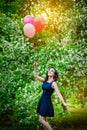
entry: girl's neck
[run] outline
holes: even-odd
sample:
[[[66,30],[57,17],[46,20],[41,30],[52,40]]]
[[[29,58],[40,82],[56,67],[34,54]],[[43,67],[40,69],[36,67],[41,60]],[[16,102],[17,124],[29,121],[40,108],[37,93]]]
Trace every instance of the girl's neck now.
[[[48,77],[48,82],[52,82],[54,80],[53,77]]]

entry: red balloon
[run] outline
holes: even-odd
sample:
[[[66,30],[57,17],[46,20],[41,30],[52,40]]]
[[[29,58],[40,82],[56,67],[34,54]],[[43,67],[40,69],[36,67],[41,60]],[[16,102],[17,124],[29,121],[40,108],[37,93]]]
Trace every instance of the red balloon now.
[[[36,29],[36,31],[40,32],[44,27],[45,23],[45,19],[44,21],[43,17],[40,16],[34,19],[34,25]]]

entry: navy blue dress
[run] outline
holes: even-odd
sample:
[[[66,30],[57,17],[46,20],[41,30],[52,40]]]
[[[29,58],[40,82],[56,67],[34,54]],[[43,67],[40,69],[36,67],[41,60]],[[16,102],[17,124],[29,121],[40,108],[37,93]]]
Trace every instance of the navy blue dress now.
[[[42,87],[43,91],[38,103],[37,109],[37,113],[38,113],[42,116],[44,116],[47,117],[45,116],[49,117],[53,117],[54,115],[54,111],[51,99],[51,96],[54,90],[52,87],[52,83],[54,82],[46,82],[48,81],[44,82],[43,83]]]

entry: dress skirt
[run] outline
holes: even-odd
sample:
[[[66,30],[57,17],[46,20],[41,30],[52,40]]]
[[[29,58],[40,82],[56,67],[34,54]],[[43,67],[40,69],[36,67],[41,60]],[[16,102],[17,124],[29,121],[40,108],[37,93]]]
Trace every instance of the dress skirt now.
[[[49,117],[53,117],[54,115],[54,110],[51,99],[49,96],[46,96],[42,95],[38,103],[37,109],[37,113],[38,113],[42,116],[44,116],[47,117],[45,116]]]

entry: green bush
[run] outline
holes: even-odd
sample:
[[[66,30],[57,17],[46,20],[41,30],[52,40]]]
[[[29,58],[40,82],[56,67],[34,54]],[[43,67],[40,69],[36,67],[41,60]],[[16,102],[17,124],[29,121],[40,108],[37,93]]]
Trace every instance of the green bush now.
[[[48,13],[49,19],[47,22],[43,31],[39,33],[36,33],[35,37],[31,40],[25,37],[23,31],[23,18],[19,18],[26,13],[27,9],[30,4],[27,4],[29,1],[22,3],[24,8],[26,11],[18,16],[18,14],[22,8],[18,9],[14,16],[12,14],[16,8],[16,5],[13,10],[13,3],[9,3],[12,8],[9,7],[8,11],[6,13],[6,7],[0,14],[0,69],[1,67],[0,74],[0,112],[1,122],[4,122],[8,120],[13,124],[17,123],[26,124],[32,124],[36,120],[38,120],[38,116],[36,114],[36,109],[38,100],[40,96],[41,90],[41,83],[40,83],[34,79],[33,73],[34,51],[33,46],[33,42],[36,43],[36,57],[38,64],[38,68],[37,70],[38,74],[44,77],[47,69],[52,66],[56,68],[59,73],[59,77],[58,86],[62,94],[66,101],[71,103],[71,106],[76,108],[81,107],[81,102],[80,93],[81,95],[80,89],[86,88],[86,75],[87,71],[86,60],[87,47],[86,42],[87,42],[86,35],[86,4],[82,1],[76,3],[72,1],[64,2],[62,6],[62,0],[61,0],[59,4],[57,0],[52,7],[53,2],[51,1],[48,2],[44,0],[41,5],[38,0],[37,2],[33,1],[35,5],[31,4],[31,11],[30,13],[36,16],[42,11],[42,8],[49,5],[51,14],[54,8],[53,16],[50,18],[50,13]],[[59,109],[58,115],[64,114],[63,110],[62,110],[60,101],[55,98],[54,94],[52,98],[54,105],[56,114]],[[2,2],[2,7],[5,7],[4,4],[6,5],[6,2]],[[84,103],[86,105],[86,99]],[[37,122],[37,127],[39,127],[38,124]],[[62,8],[59,10],[60,6]],[[16,4],[17,6],[16,2],[13,2]],[[58,15],[60,16],[58,19]],[[84,98],[84,92],[83,96]]]

